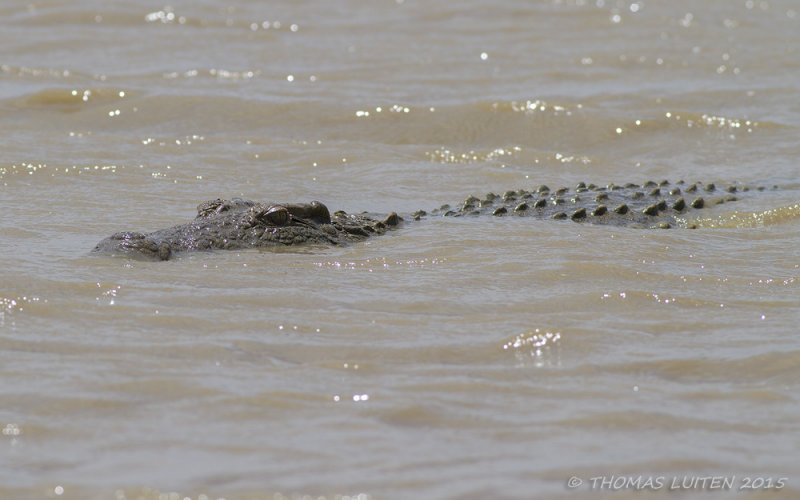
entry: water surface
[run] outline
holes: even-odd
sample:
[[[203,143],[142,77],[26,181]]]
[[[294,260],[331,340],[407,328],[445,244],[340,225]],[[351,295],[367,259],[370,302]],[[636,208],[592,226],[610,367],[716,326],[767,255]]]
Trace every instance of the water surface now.
[[[800,12],[792,1],[503,1],[181,2],[141,5],[86,1],[0,2],[0,250],[0,497],[92,499],[443,498],[729,498],[757,485],[747,498],[796,498],[800,493],[800,340],[797,336],[800,240],[797,173],[800,123]],[[696,230],[645,230],[515,218],[428,218],[371,241],[337,248],[199,253],[157,263],[88,255],[95,242],[119,230],[151,231],[187,221],[205,198],[234,197],[281,201],[322,201],[333,210],[410,213],[494,191],[666,179],[780,186],[703,212]],[[595,478],[665,479],[666,485],[647,488],[602,486]],[[734,481],[730,489],[690,481],[705,476]]]

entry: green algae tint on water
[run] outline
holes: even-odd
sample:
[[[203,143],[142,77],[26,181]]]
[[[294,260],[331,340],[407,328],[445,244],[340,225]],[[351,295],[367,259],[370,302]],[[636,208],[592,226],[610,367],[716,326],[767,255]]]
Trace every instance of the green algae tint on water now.
[[[797,498],[800,494],[800,211],[800,7],[793,1],[374,1],[114,3],[90,1],[0,2],[0,496],[9,499],[538,498]],[[318,199],[333,211],[399,213],[406,219],[398,230],[348,246],[184,253],[165,263],[89,255],[98,241],[118,231],[150,232],[192,220],[198,203],[216,198],[303,203]],[[666,181],[768,186],[697,213],[692,229],[651,230],[515,217],[409,217],[413,213],[509,190]]]

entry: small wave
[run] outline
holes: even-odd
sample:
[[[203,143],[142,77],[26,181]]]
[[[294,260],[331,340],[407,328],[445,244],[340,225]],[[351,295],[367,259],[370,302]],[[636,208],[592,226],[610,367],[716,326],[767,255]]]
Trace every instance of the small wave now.
[[[746,133],[752,133],[761,128],[783,127],[779,123],[762,120],[758,121],[745,118],[728,117],[709,113],[701,113],[685,111],[666,111],[660,120],[672,126],[676,125],[681,128],[696,129],[715,131],[721,131],[733,134]]]
[[[561,365],[560,353],[560,341],[562,337],[561,332],[557,331],[544,330],[537,328],[535,330],[520,334],[502,343],[502,350],[513,353],[518,362],[525,364],[530,363],[537,367],[549,367]]]
[[[690,359],[678,359],[656,360],[648,362],[636,362],[617,366],[620,371],[628,373],[647,373],[668,380],[687,382],[702,382],[723,381],[727,383],[757,381],[761,382],[768,380],[778,383],[785,381],[796,380],[800,373],[800,352],[780,350],[776,349],[768,353],[761,353],[738,359],[708,359],[704,358]]]
[[[81,9],[79,5],[65,4],[61,6],[32,6],[19,22],[26,26],[60,26],[71,25],[75,26],[86,25],[133,26],[157,22],[165,24],[188,25],[192,26],[207,25],[208,22],[196,17],[176,13],[173,8],[168,6],[156,11],[149,11],[133,4],[126,8],[118,8],[112,11],[108,9],[99,10],[91,9]]]
[[[743,228],[762,227],[778,225],[798,221],[800,218],[800,203],[760,211],[738,211],[711,218],[704,218],[698,219],[694,222],[698,227],[709,228]]]
[[[0,74],[25,78],[32,77],[38,79],[64,79],[77,76],[86,78],[91,76],[84,73],[76,72],[66,69],[44,68],[39,68],[33,67],[8,65],[4,64],[0,66]]]
[[[134,26],[146,24],[159,24],[180,27],[225,28],[243,30],[254,32],[258,31],[271,33],[280,31],[297,32],[300,28],[296,22],[288,22],[273,18],[268,19],[261,17],[243,17],[230,11],[222,13],[218,10],[208,10],[185,8],[177,9],[168,5],[154,10],[135,4],[113,9],[83,9],[79,6],[68,4],[49,6],[30,6],[25,14],[19,14],[19,24],[26,26],[45,26],[62,27],[66,25]]]
[[[220,68],[212,68],[210,69],[192,69],[180,72],[167,72],[162,74],[164,79],[175,79],[182,78],[187,79],[208,77],[220,80],[228,80],[232,81],[247,80],[257,77],[261,75],[261,71],[245,70],[242,71],[228,70]]]
[[[92,105],[106,104],[130,96],[130,92],[117,88],[106,87],[104,88],[84,88],[62,89],[45,89],[12,101],[28,106],[41,107],[61,107],[78,110],[85,103]]]

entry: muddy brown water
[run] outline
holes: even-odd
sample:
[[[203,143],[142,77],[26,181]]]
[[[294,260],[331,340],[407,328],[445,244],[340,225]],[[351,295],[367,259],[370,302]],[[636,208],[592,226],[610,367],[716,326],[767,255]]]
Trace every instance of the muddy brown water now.
[[[730,498],[756,487],[747,498],[796,498],[800,493],[800,280],[800,186],[796,183],[800,154],[800,8],[792,1],[573,1],[191,2],[114,4],[87,0],[0,3],[0,423],[0,497],[12,499],[533,498]],[[702,211],[696,230],[644,230],[514,218],[427,218],[379,238],[346,247],[203,253],[157,263],[87,255],[97,241],[119,230],[150,231],[188,221],[199,201],[220,197],[324,203],[333,210],[409,213],[509,189],[664,180],[744,182],[782,188]]]

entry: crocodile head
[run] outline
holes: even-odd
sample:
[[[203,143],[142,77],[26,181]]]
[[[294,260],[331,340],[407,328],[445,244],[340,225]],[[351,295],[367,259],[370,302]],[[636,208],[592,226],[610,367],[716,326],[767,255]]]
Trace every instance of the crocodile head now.
[[[197,208],[197,217],[189,223],[149,233],[127,232],[116,233],[98,243],[92,252],[116,254],[153,260],[167,260],[176,252],[198,250],[260,248],[303,245],[332,245],[362,239],[371,235],[383,233],[388,227],[398,225],[399,219],[395,213],[383,220],[377,220],[364,215],[354,215],[338,212],[332,215],[324,204],[317,201],[306,203],[259,203],[238,199],[227,200],[217,199],[201,203]]]

